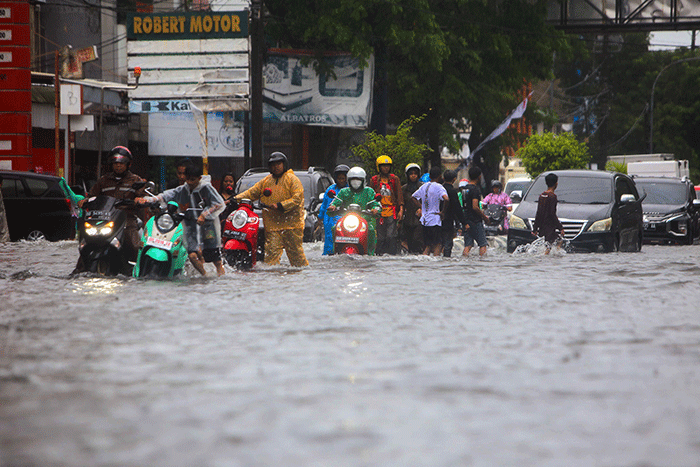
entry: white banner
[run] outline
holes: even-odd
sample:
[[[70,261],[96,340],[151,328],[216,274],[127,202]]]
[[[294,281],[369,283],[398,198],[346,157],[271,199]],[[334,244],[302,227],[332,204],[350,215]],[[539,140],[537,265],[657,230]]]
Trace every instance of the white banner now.
[[[200,157],[204,155],[204,150],[198,129],[192,112],[158,112],[149,114],[149,156],[177,156]],[[207,116],[207,133],[208,157],[244,157],[244,131],[243,122],[235,121],[228,112],[209,112]]]
[[[372,56],[366,68],[361,69],[358,60],[347,54],[336,54],[323,57],[331,66],[336,76],[319,77],[313,67],[313,58],[301,51],[271,49],[268,53],[266,63],[264,67],[263,118],[281,122],[323,126],[333,126],[353,128],[368,128],[371,114],[374,65]],[[304,65],[304,58],[312,60]]]
[[[528,98],[530,97],[531,93],[526,97],[497,128],[483,140],[475,150],[468,156],[468,160],[471,160],[476,153],[488,142],[499,136],[507,130],[512,120],[521,118],[524,114],[527,107]]]

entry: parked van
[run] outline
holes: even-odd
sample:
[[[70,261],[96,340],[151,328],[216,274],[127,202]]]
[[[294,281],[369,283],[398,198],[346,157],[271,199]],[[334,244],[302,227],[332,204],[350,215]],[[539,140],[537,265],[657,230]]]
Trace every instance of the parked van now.
[[[516,210],[512,214],[508,234],[507,249],[510,253],[520,245],[532,242],[536,238],[532,233],[539,195],[546,190],[545,175],[552,172],[558,175],[558,186],[555,192],[558,198],[557,216],[563,225],[566,239],[574,250],[599,252],[622,251],[641,251],[643,235],[642,199],[638,192],[633,179],[625,174],[601,171],[579,170],[562,170],[542,173],[536,178]]]
[[[687,160],[667,160],[665,161],[655,161],[631,162],[627,164],[627,172],[630,176],[653,177],[662,177],[681,178],[690,176],[689,169],[689,164]]]

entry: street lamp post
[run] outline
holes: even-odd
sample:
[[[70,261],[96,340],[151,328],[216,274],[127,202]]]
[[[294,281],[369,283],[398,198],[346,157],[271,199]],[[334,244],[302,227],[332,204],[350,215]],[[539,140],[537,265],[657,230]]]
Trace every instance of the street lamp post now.
[[[654,93],[657,82],[662,73],[668,68],[675,64],[690,61],[696,60],[700,60],[700,57],[690,57],[692,58],[681,59],[674,61],[667,65],[659,72],[654,81],[651,92],[650,104],[649,125],[649,154],[653,154],[653,124],[654,102]]]

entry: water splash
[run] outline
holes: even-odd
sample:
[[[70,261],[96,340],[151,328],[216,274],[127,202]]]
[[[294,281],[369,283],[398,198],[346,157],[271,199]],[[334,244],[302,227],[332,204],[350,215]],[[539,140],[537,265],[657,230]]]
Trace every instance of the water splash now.
[[[512,254],[515,255],[523,255],[536,256],[548,254],[553,255],[564,255],[571,251],[570,241],[564,239],[560,247],[557,247],[548,242],[543,237],[539,237],[535,240],[528,244],[519,245]]]

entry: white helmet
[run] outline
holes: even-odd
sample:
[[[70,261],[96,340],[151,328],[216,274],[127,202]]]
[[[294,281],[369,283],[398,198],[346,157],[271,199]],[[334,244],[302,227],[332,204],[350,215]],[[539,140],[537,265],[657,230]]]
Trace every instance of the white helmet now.
[[[347,176],[348,184],[352,190],[358,192],[364,189],[365,184],[366,174],[365,170],[360,167],[355,166],[347,172]],[[353,181],[353,180],[357,181],[354,184]],[[361,182],[357,183],[358,179]]]

